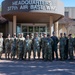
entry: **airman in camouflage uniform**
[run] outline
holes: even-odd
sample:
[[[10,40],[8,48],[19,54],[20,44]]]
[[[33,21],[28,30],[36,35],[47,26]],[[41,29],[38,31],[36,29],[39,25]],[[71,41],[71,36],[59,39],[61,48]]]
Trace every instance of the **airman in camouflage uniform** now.
[[[33,52],[34,50],[33,55],[35,60],[36,53],[37,51],[38,59],[40,59],[40,38],[38,37],[38,33],[35,33],[35,35],[32,42],[33,46]]]
[[[34,36],[34,34],[32,32],[30,35],[30,39],[33,40]]]
[[[17,39],[16,34],[15,32],[13,38],[11,38],[11,59],[14,59],[16,54],[17,46]]]
[[[30,35],[30,40],[33,40],[34,36],[34,34],[32,32]],[[31,52],[33,52],[33,44],[31,42]]]
[[[60,52],[60,59],[63,60],[64,60],[64,51],[65,49],[64,50],[65,46],[66,43],[65,38],[64,38],[62,33],[60,33],[60,40],[59,38],[60,47],[59,45],[60,50],[59,48]]]
[[[21,37],[20,34],[21,33],[18,33],[17,42],[17,47],[16,51],[17,59],[19,58],[18,47],[19,38]]]
[[[24,41],[25,39],[23,33],[21,33],[21,38],[24,43]],[[23,60],[24,52],[24,48],[23,46],[22,53],[22,58]]]
[[[42,53],[42,45],[43,33],[41,33],[40,36],[40,56]]]
[[[28,36],[27,34],[26,39],[24,42],[24,56],[26,60],[27,53],[28,51],[28,58],[30,61],[31,52],[31,48],[32,40],[29,39],[29,34]]]
[[[49,34],[48,34],[46,39],[45,42],[45,61],[50,60],[48,61],[52,61],[52,50],[53,40],[51,39]]]
[[[42,54],[42,58],[44,59],[45,50],[44,46],[45,48],[45,41],[47,37],[46,33],[44,33],[43,36],[43,38],[41,38],[41,42]]]
[[[24,42],[25,38],[22,38],[22,34],[20,34],[20,38],[18,38],[18,56],[21,61],[23,58],[23,52]]]
[[[70,60],[73,60],[74,59],[73,52],[73,47],[74,39],[70,36],[73,34],[69,34],[68,45],[69,57],[70,55]]]
[[[54,51],[56,55],[56,60],[58,60],[58,47],[57,49],[58,45],[57,47],[59,41],[57,37],[55,36],[55,32],[53,32],[53,36],[51,37],[53,41],[52,50],[52,58],[54,61]]]
[[[68,59],[68,36],[67,38],[66,33],[64,33],[65,43],[66,41],[64,52],[64,58],[65,60]]]
[[[74,50],[74,55],[75,53],[75,36],[74,39],[74,44],[73,42]]]
[[[4,33],[0,33],[0,59],[1,59],[3,48],[3,36],[2,38],[3,34]]]
[[[11,41],[10,34],[8,34],[8,36],[5,40],[5,58],[7,59],[8,58],[9,60],[9,57],[11,49]]]

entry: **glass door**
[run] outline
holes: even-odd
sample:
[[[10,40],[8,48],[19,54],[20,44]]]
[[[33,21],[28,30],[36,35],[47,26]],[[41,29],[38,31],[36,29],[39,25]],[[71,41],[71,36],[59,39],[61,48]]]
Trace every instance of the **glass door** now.
[[[47,32],[47,26],[35,25],[23,25],[21,26],[22,30],[22,33],[23,31],[25,38],[28,33],[30,36],[31,33],[35,34],[37,32],[39,35],[40,37],[40,33],[41,34],[45,32]]]
[[[24,35],[25,38],[26,36],[28,33],[27,34],[28,30],[27,26],[22,26],[22,31]]]
[[[29,34],[29,36],[32,32],[33,34],[33,26],[28,26]]]

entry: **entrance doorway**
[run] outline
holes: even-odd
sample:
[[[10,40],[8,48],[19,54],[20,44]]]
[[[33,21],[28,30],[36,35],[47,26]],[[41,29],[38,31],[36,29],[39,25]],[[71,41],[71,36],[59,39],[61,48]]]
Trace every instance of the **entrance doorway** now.
[[[22,32],[24,34],[25,38],[28,33],[30,36],[31,33],[35,34],[37,31],[40,37],[40,33],[41,34],[45,32],[47,33],[47,24],[21,24],[21,27],[19,28],[20,32]]]

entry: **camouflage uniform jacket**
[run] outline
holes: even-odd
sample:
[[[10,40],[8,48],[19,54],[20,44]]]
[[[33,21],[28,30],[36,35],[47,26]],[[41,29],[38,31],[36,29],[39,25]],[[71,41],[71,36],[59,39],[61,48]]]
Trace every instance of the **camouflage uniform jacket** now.
[[[51,38],[46,38],[45,43],[44,41],[45,45],[45,48],[52,49],[53,41]]]
[[[60,48],[64,48],[66,44],[65,38],[63,37],[61,37],[59,41],[60,45]]]
[[[19,39],[15,38],[11,38],[11,47],[17,48],[17,40]]]
[[[39,37],[35,37],[32,42],[34,48],[35,47],[40,47],[40,38]]]
[[[24,46],[24,39],[20,38],[19,38],[17,42],[18,49],[21,48],[25,47]]]
[[[24,49],[26,50],[30,50],[31,48],[32,40],[28,39],[27,38],[24,42]]]
[[[69,38],[68,41],[68,48],[73,48],[74,39],[73,38]]]
[[[3,38],[0,38],[0,51],[4,50],[3,49]]]
[[[5,48],[11,48],[11,38],[6,38],[5,41]]]

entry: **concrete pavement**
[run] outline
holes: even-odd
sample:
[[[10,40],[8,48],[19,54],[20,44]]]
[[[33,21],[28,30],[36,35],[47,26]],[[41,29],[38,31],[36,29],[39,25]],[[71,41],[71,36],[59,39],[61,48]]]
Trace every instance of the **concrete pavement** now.
[[[75,75],[75,61],[58,61],[48,62],[50,61],[45,62],[42,60],[38,60],[32,61],[34,60],[28,61],[22,61],[16,60],[12,61],[8,60],[0,60],[0,75]]]

